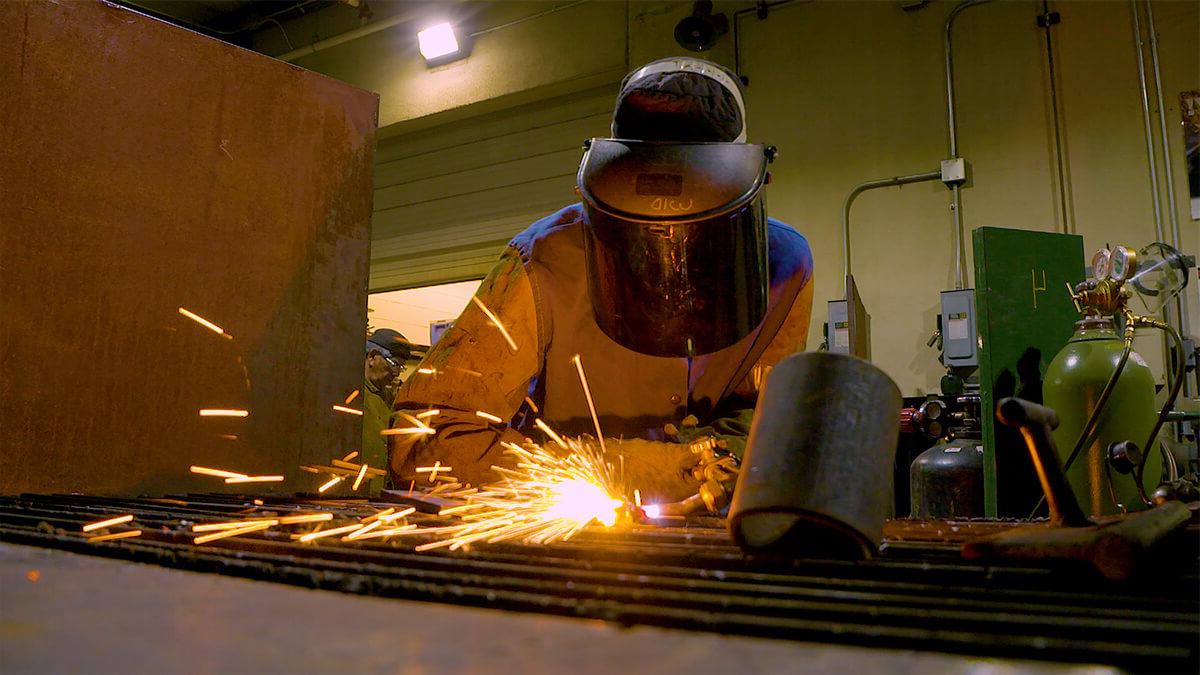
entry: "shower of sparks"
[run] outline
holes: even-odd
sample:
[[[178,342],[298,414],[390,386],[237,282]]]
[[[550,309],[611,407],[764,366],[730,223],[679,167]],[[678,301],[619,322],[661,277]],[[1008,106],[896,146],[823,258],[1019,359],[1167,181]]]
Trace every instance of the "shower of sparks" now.
[[[344,405],[348,405],[356,398],[357,398],[360,393],[360,389],[355,389],[348,395],[344,401]]]
[[[414,470],[418,473],[429,473],[429,481],[430,483],[434,482],[440,472],[448,472],[453,470],[452,467],[446,466],[442,466],[438,460],[433,466],[425,467],[419,467]]]
[[[412,514],[416,511],[415,507],[409,507],[398,512],[386,514],[386,515],[377,514],[373,516],[382,522],[389,523],[400,518],[402,518]]]
[[[578,353],[571,358],[576,367],[594,425],[596,431],[602,454],[606,453],[603,434],[598,419],[595,407],[581,361],[581,357]]]
[[[276,482],[282,482],[285,476],[279,475],[263,475],[261,476],[229,477],[225,479],[225,484],[257,483]]]
[[[352,491],[357,491],[362,483],[363,479],[367,472],[368,468],[367,464],[364,463],[358,473],[353,483],[352,487]]]
[[[433,375],[437,373],[436,369],[430,368],[418,368],[416,372],[422,374],[429,375]]]
[[[460,491],[469,503],[442,509],[439,516],[456,515],[458,524],[398,531],[397,535],[438,535],[434,540],[415,547],[416,552],[440,548],[459,549],[475,542],[493,543],[515,539],[528,544],[547,544],[568,539],[595,521],[606,527],[613,525],[624,505],[622,488],[599,447],[588,440],[568,439],[564,441],[567,454],[554,453],[534,443],[523,447],[505,441],[506,454],[516,459],[516,468],[492,467],[502,477],[500,482]]]
[[[138,529],[115,533],[90,537],[87,539],[87,543],[95,543],[105,541],[137,537],[142,534],[142,530]]]
[[[217,469],[213,469],[194,465],[192,465],[189,470],[194,473],[224,478],[247,478],[249,475]]]
[[[514,352],[518,351],[518,347],[513,339],[497,316],[479,300],[477,296],[472,296],[472,301],[486,314],[493,324],[500,332]]]
[[[303,535],[297,539],[301,542],[309,542],[321,538],[352,532],[361,528],[361,523],[355,523],[353,524],[327,530],[321,530]]]
[[[255,519],[251,520],[231,521],[226,522],[199,524],[193,525],[191,529],[194,533],[214,531],[220,531],[243,528],[253,525],[267,524],[268,526],[278,524],[281,522],[277,519]]]
[[[438,409],[431,409],[419,413],[414,416],[419,419],[423,419],[434,416],[438,415],[441,411]]]
[[[431,435],[436,433],[435,429],[424,427],[407,427],[403,428],[396,428],[384,429],[379,433],[384,436],[399,435],[422,434],[429,434]]]
[[[346,536],[342,538],[342,541],[351,541],[357,539],[368,532],[378,527],[383,523],[377,520],[361,526]]]
[[[395,512],[394,506],[366,517],[359,521],[365,524],[376,520],[380,520]]]
[[[322,485],[318,488],[318,492],[322,493],[326,491],[335,485],[343,480],[343,476],[335,476],[327,482]]]
[[[198,414],[202,417],[234,417],[243,418],[249,416],[249,411],[244,409],[200,409]]]
[[[362,410],[359,410],[341,405],[335,405],[332,405],[332,409],[336,411],[354,415],[362,416],[364,414]]]
[[[134,517],[131,513],[126,515],[90,523],[83,526],[81,531],[86,532],[132,521]]]
[[[476,416],[489,421],[499,424],[503,423],[503,420],[499,417],[495,415],[482,411],[475,411]]]
[[[555,442],[561,447],[565,449],[570,449],[567,442],[560,436],[542,420],[540,418],[535,420],[535,424],[540,428]]]
[[[182,307],[178,307],[178,313],[194,321],[220,335],[228,339],[232,339],[232,336],[225,332],[221,327]]]
[[[327,512],[321,513],[280,517],[278,520],[280,525],[285,525],[302,523],[327,521],[333,519],[333,513]]]
[[[261,530],[265,530],[273,525],[275,521],[267,521],[250,524],[242,527],[227,529],[193,538],[193,543],[197,545],[220,539],[237,536]]]
[[[357,539],[365,539],[394,536],[401,533],[416,530],[417,526],[412,524],[392,528],[375,530],[358,536]]]
[[[396,414],[414,425],[418,428],[430,430],[431,428],[421,420],[414,416],[402,411],[397,411]]]

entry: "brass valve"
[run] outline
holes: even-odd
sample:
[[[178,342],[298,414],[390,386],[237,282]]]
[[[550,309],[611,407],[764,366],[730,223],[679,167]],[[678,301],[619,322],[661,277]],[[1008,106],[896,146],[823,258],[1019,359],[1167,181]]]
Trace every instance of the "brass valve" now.
[[[1082,314],[1096,314],[1109,316],[1114,315],[1122,311],[1131,295],[1130,291],[1124,288],[1122,283],[1106,278],[1099,281],[1092,279],[1082,282],[1073,288],[1067,283],[1068,292],[1078,311]]]

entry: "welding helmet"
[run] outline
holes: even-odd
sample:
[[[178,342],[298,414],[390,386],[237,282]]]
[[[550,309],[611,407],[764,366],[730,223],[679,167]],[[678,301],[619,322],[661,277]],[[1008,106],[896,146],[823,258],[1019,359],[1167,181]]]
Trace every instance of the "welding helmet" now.
[[[655,356],[676,357],[713,352],[737,342],[756,327],[766,312],[768,287],[767,236],[763,191],[774,149],[760,145],[720,142],[662,142],[616,139],[589,140],[576,180],[585,211],[584,242],[590,300],[598,326],[614,341],[632,350]]]
[[[681,142],[716,141],[743,143],[747,140],[744,97],[742,83],[735,73],[716,63],[693,57],[683,56],[656,60],[628,74],[622,83],[613,114],[611,128],[612,138]]]

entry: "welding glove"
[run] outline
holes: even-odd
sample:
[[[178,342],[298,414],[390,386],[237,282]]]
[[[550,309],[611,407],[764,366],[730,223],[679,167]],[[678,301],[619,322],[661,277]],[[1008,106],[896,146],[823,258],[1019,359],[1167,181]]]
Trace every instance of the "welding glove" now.
[[[679,426],[668,424],[664,430],[667,436],[678,443],[687,444],[704,437],[714,437],[720,441],[722,448],[740,459],[743,455],[754,412],[753,407],[730,412],[714,420],[707,426],[698,426],[693,415],[681,422]]]
[[[701,483],[693,474],[692,470],[699,461],[699,456],[685,444],[650,441],[638,439],[606,439],[607,459],[618,470],[623,467],[624,483],[630,494],[635,489],[639,490],[643,503],[675,502],[697,494]]]

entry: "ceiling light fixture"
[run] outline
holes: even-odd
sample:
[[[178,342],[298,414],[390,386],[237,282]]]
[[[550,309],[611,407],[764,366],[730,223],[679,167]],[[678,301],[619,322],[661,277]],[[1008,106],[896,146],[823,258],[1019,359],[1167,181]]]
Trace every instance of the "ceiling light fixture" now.
[[[426,62],[443,61],[447,57],[459,52],[459,44],[452,25],[446,21],[427,28],[418,32],[419,49]]]

